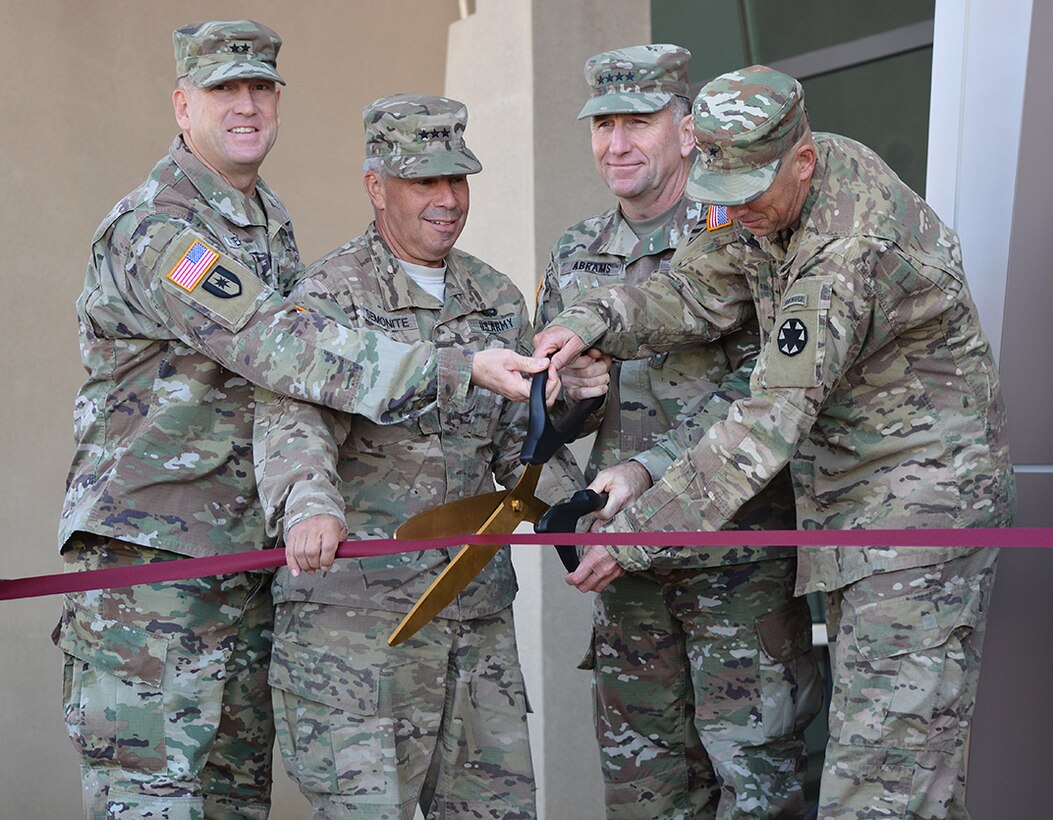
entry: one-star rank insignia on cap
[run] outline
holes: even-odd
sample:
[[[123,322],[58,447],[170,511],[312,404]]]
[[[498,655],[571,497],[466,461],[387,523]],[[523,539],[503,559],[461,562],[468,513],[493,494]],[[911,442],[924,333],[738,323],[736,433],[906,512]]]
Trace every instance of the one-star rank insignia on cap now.
[[[785,321],[781,326],[778,332],[777,345],[780,352],[788,356],[794,356],[801,352],[807,344],[808,338],[807,328],[801,320],[792,318]]]

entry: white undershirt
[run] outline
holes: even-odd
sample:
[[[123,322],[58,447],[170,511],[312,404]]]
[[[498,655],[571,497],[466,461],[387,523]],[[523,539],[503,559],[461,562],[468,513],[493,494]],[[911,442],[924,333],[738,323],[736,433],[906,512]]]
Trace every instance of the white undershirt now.
[[[431,267],[418,265],[399,259],[401,265],[409,277],[419,286],[428,293],[436,298],[440,303],[444,303],[445,285],[445,276],[447,268],[445,263],[440,267]]]

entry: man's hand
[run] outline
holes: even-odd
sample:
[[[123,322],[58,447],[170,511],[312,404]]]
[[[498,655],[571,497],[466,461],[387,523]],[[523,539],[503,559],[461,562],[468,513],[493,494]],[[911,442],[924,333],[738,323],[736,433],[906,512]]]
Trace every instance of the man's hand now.
[[[604,507],[594,513],[595,519],[601,524],[610,520],[623,509],[636,501],[646,490],[650,489],[653,483],[650,474],[644,466],[636,461],[629,460],[600,471],[588,488],[600,493],[607,493],[608,499]]]
[[[286,562],[293,576],[298,576],[302,570],[312,574],[319,569],[327,571],[332,567],[339,542],[346,536],[346,526],[344,520],[328,515],[319,515],[300,521],[291,528],[286,535]]]
[[[577,569],[572,573],[566,576],[566,582],[583,592],[599,592],[606,588],[615,579],[625,574],[625,570],[614,560],[607,548],[601,545],[591,545],[585,552]]]
[[[550,325],[538,333],[534,338],[535,349],[534,355],[540,357],[551,357],[554,369],[559,370],[580,356],[585,349],[585,343],[578,335],[568,329],[555,325]]]
[[[529,400],[531,380],[524,378],[523,374],[531,375],[547,369],[550,364],[548,358],[523,356],[510,349],[502,348],[492,348],[476,352],[473,357],[471,379],[472,384],[495,392],[513,401],[522,402]],[[560,381],[551,373],[546,386],[546,402],[551,406],[560,387]]]
[[[569,399],[578,401],[606,394],[609,388],[612,357],[597,349],[591,347],[586,353],[565,366],[558,374]]]
[[[650,474],[639,462],[627,461],[602,470],[588,488],[608,495],[607,503],[602,509],[594,513],[593,530],[599,529],[603,523],[610,520],[621,510],[631,504],[653,485]],[[626,571],[617,563],[607,548],[601,545],[592,545],[585,551],[578,569],[566,577],[566,582],[584,592],[600,592]]]

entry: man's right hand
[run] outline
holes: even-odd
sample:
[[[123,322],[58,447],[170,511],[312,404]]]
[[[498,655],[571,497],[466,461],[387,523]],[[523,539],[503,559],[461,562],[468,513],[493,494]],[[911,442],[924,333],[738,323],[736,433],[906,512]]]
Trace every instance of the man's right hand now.
[[[525,402],[529,400],[531,383],[523,374],[531,375],[546,370],[550,364],[549,359],[542,357],[529,357],[518,354],[513,350],[504,348],[491,348],[476,352],[473,356],[472,364],[471,383],[499,394],[512,401]],[[547,403],[551,405],[558,391],[560,384],[558,379],[550,375],[546,388]]]
[[[285,541],[286,564],[295,578],[302,570],[312,574],[319,569],[327,572],[332,566],[339,543],[346,535],[346,526],[343,520],[330,515],[319,515],[302,520],[288,530]]]
[[[604,507],[594,513],[595,520],[593,529],[598,529],[600,525],[610,520],[623,509],[631,505],[645,492],[650,489],[653,483],[650,474],[642,464],[636,461],[628,460],[604,469],[599,472],[588,488],[598,493],[606,493],[608,498]]]
[[[554,368],[558,371],[579,357],[584,351],[586,346],[582,338],[569,329],[556,325],[549,325],[539,332],[534,338],[535,349],[534,355],[540,357],[551,357]]]

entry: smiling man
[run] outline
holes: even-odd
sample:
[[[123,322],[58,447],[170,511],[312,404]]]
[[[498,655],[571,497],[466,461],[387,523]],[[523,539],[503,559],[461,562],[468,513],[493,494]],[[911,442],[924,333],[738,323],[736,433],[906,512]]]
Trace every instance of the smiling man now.
[[[617,465],[598,475],[593,488],[610,490],[608,530],[639,531],[719,528],[788,464],[793,477],[799,528],[808,530],[1001,527],[1012,525],[1016,494],[996,364],[965,277],[958,236],[873,150],[845,136],[812,131],[800,82],[770,67],[755,65],[718,76],[703,87],[694,101],[693,122],[698,155],[687,187],[691,194],[724,204],[742,223],[756,252],[742,267],[766,339],[751,384],[751,398],[737,402],[703,437],[676,437],[677,461],[655,484],[635,463]],[[966,819],[966,757],[998,551],[974,548],[963,531],[960,547],[799,547],[797,593],[825,592],[827,622],[837,635],[832,651],[832,696],[818,813],[819,818]],[[684,254],[676,277],[656,277],[635,291],[610,289],[578,304],[548,328],[537,346],[571,362],[589,341],[616,355],[631,356],[719,336],[740,307],[712,298],[710,251]],[[661,550],[645,547],[611,547],[609,567],[647,567]]]
[[[806,604],[793,598],[795,559],[783,548],[678,551],[675,560],[620,577],[596,597],[591,647],[584,665],[593,670],[596,724],[609,818],[795,816],[803,814],[803,728],[819,708],[818,673],[810,651],[810,626]],[[540,294],[535,324],[539,327],[598,288],[619,284],[637,284],[656,271],[668,269],[676,250],[692,240],[733,263],[744,249],[736,227],[722,211],[685,196],[694,150],[688,95],[689,53],[676,45],[640,45],[599,54],[586,61],[585,76],[591,93],[578,118],[589,120],[594,164],[618,202],[614,208],[569,228],[554,246]],[[746,395],[759,341],[756,323],[715,342],[635,361],[616,362],[611,369],[608,402],[591,426],[598,431],[587,469],[589,476],[629,458],[657,480],[672,461],[661,445],[663,436],[686,415],[720,417],[731,401]],[[732,522],[734,527],[792,528],[795,524],[789,477],[785,472]],[[567,577],[585,592],[589,563],[608,554],[603,547],[592,547],[578,572]],[[584,357],[580,384],[588,389],[599,361]],[[569,387],[574,370],[563,369]]]
[[[343,414],[260,391],[256,419],[257,473],[271,528],[285,537],[287,564],[275,576],[276,625],[271,676],[279,741],[288,773],[309,800],[315,817],[410,818],[418,804],[426,817],[535,817],[534,784],[527,734],[525,693],[510,607],[517,588],[508,550],[504,548],[439,616],[400,646],[390,648],[385,640],[458,550],[439,549],[333,563],[335,548],[346,531],[358,538],[387,537],[407,518],[432,506],[493,490],[494,479],[510,487],[521,468],[518,458],[525,434],[526,408],[477,389],[471,403],[454,412],[441,409],[404,423],[381,425],[359,414]],[[468,112],[462,103],[436,96],[398,94],[377,100],[363,111],[367,153],[363,182],[375,214],[366,231],[312,265],[291,295],[299,304],[352,326],[372,329],[397,341],[478,350],[527,346],[530,333],[523,296],[509,279],[480,260],[454,247],[469,213],[469,177],[482,167],[464,141]],[[571,495],[580,485],[580,474],[567,455],[558,455],[545,471],[560,480],[548,488],[548,502]]]
[[[529,393],[519,371],[546,367],[509,349],[485,350],[396,342],[371,329],[355,330],[298,308],[283,297],[302,270],[288,212],[257,172],[277,138],[282,79],[275,67],[281,39],[267,26],[244,20],[195,23],[173,32],[178,79],[172,102],[181,132],[144,183],[115,205],[94,236],[84,287],[77,306],[86,379],[75,402],[76,443],[58,541],[68,570],[139,564],[248,550],[268,546],[252,466],[253,384],[325,403],[386,424],[471,404],[481,384],[523,400]],[[90,817],[261,818],[268,814],[273,728],[266,679],[272,621],[269,574],[240,573],[221,577],[69,594],[55,639],[65,654],[64,706],[69,735],[81,756],[85,811]]]

